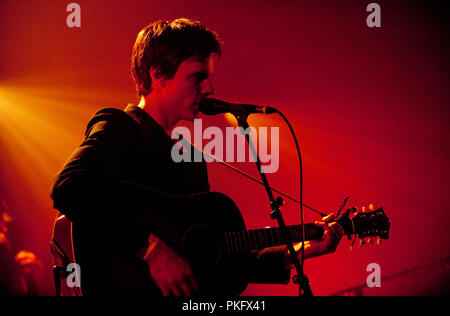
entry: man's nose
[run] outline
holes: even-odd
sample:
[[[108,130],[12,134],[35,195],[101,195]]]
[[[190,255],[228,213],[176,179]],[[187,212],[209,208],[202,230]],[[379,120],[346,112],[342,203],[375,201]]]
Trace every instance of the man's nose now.
[[[210,79],[208,78],[209,79],[205,79],[202,84],[202,88],[201,92],[202,94],[207,96],[215,93],[214,88]]]

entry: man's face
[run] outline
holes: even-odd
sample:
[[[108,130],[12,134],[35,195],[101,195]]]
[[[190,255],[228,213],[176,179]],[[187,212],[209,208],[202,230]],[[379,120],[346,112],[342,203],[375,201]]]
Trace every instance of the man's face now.
[[[198,103],[214,92],[210,78],[213,74],[214,70],[214,56],[203,59],[189,58],[181,63],[172,79],[166,79],[164,88],[161,91],[169,110],[180,120],[192,121],[197,115],[199,111],[199,107]]]

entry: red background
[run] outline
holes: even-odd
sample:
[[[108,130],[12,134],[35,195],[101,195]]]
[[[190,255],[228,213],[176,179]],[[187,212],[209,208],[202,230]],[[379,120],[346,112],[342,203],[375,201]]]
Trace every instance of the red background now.
[[[35,251],[48,267],[46,293],[51,294],[49,239],[55,214],[48,193],[54,175],[74,148],[81,143],[86,122],[96,110],[106,106],[122,108],[129,102],[138,102],[129,73],[129,63],[131,48],[140,29],[154,20],[184,17],[200,20],[219,33],[224,43],[222,58],[218,61],[214,78],[216,97],[228,100],[276,106],[288,116],[300,140],[304,163],[304,202],[324,212],[336,211],[345,197],[350,195],[349,206],[382,205],[391,220],[391,238],[380,247],[370,246],[348,252],[350,242],[344,240],[335,254],[307,261],[305,269],[316,295],[328,295],[365,283],[367,265],[373,262],[381,265],[382,288],[364,289],[365,295],[408,295],[449,293],[449,268],[436,265],[406,273],[410,270],[449,258],[449,125],[449,19],[440,4],[415,1],[377,1],[381,6],[381,28],[368,28],[366,22],[368,1],[135,1],[77,1],[81,7],[81,28],[67,28],[66,23],[68,1],[21,1],[3,0],[0,5],[0,173],[0,198],[7,202],[15,219],[15,242],[19,247]],[[262,188],[216,164],[209,164],[210,181],[213,190],[224,192],[238,204],[250,229],[276,224],[268,216],[268,201]],[[298,197],[298,165],[293,143],[286,127],[277,117],[255,117],[249,121],[258,126],[281,126],[280,170],[269,177],[270,184]],[[244,295],[296,295],[296,286],[250,285]],[[299,223],[298,208],[288,201],[283,209],[288,224]],[[222,117],[206,117],[202,125],[229,125]],[[237,166],[257,176],[254,165],[242,163]],[[317,216],[305,210],[307,221],[318,220]]]

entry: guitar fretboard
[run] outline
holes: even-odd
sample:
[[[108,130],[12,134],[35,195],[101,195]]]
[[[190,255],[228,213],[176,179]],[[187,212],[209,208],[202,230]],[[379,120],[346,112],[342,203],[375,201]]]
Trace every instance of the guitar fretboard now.
[[[244,231],[226,232],[224,245],[226,246],[228,253],[245,252],[253,250],[259,250],[267,247],[271,247],[285,244],[280,227],[269,228]],[[323,234],[323,229],[311,223],[305,225],[305,240],[312,240],[320,238]],[[287,226],[287,230],[293,242],[298,242],[302,240],[302,229],[301,225]]]

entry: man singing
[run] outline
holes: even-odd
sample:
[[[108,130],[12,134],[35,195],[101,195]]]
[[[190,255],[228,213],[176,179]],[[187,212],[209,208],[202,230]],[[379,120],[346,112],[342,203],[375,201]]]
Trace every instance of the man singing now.
[[[138,35],[132,52],[131,69],[140,99],[139,105],[128,105],[124,110],[104,109],[96,113],[89,122],[85,134],[85,140],[75,151],[58,174],[51,193],[55,208],[65,215],[73,224],[75,255],[81,267],[81,287],[84,295],[188,295],[203,294],[198,277],[188,261],[159,234],[168,222],[177,220],[158,200],[156,192],[180,196],[210,191],[205,161],[175,163],[170,156],[174,142],[170,137],[172,130],[180,120],[193,121],[199,111],[199,102],[214,93],[211,77],[214,71],[214,62],[222,53],[217,35],[198,22],[185,19],[177,19],[171,22],[159,21],[148,25]],[[288,283],[292,264],[285,245],[252,252],[250,281],[258,283]],[[338,223],[318,223],[326,231],[322,240],[305,243],[305,259],[335,251],[344,232]]]

